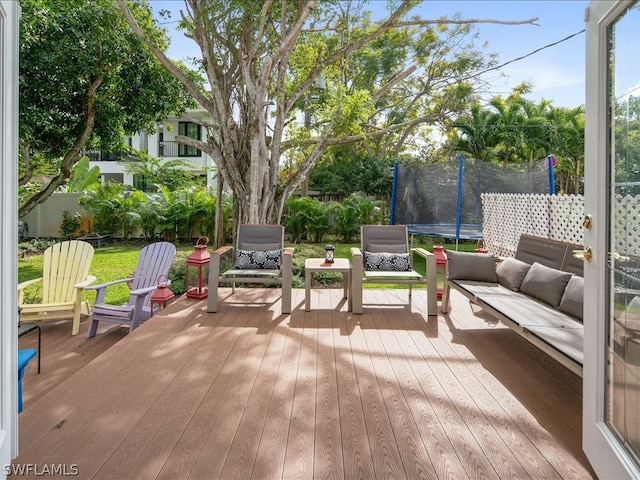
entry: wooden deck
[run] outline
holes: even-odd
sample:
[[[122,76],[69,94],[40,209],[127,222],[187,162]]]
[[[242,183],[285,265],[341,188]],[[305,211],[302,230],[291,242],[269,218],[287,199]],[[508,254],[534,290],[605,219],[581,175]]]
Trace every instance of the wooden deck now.
[[[94,339],[86,339],[87,320],[82,322],[80,336],[70,337],[71,322],[43,323],[42,373],[37,375],[35,358],[28,367],[24,382],[24,411],[20,415],[20,453],[13,468],[29,465],[77,468],[78,478],[113,479],[311,479],[386,479],[390,478],[429,479],[574,479],[595,478],[581,449],[581,379],[490,318],[453,291],[451,314],[425,319],[426,291],[415,290],[412,309],[406,305],[407,290],[364,290],[364,315],[350,315],[340,289],[312,289],[311,312],[304,312],[304,289],[293,290],[293,314],[281,316],[278,289],[244,289],[229,297],[230,290],[224,288],[219,314],[206,314],[204,302],[181,298],[130,335],[117,326],[105,325]],[[38,335],[29,333],[20,339],[20,348],[35,346]]]

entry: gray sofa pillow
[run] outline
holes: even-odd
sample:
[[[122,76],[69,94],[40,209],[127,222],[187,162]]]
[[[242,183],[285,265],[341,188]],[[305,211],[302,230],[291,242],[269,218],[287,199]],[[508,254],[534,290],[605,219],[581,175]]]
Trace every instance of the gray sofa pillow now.
[[[513,291],[519,291],[523,281],[531,266],[530,264],[511,257],[507,257],[496,267],[496,272],[498,283],[507,288]]]
[[[278,243],[266,243],[260,244],[241,242],[239,248],[243,250],[260,251],[270,251],[279,249],[283,246]]]
[[[365,248],[366,251],[373,253],[395,253],[402,254],[408,252],[407,245],[403,244],[368,244]]]
[[[584,286],[584,279],[574,274],[569,280],[559,305],[559,310],[582,321],[583,319]]]
[[[449,273],[447,277],[451,280],[469,280],[474,281],[497,282],[494,257],[490,254],[450,251],[446,250]]]
[[[520,289],[521,292],[557,308],[559,305],[568,282],[572,275],[571,273],[565,272],[545,266],[535,261],[525,276]]]

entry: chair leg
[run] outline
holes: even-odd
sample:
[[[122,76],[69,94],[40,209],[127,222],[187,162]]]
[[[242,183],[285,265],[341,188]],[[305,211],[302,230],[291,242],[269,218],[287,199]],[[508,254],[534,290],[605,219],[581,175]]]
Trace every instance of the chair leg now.
[[[362,314],[363,310],[363,283],[362,279],[363,273],[363,259],[360,249],[352,248],[352,255],[353,259],[351,277],[351,296],[352,314]]]
[[[216,313],[217,311],[219,279],[220,261],[220,255],[214,252],[210,257],[209,276],[208,285],[207,308],[207,313]]]
[[[73,318],[72,331],[72,335],[76,335],[79,333],[80,321],[80,317],[82,304],[81,297],[81,291],[76,293],[76,298],[73,309]]]
[[[282,276],[281,281],[282,291],[281,308],[282,314],[290,314],[292,309],[291,305],[292,301],[292,256],[293,250],[288,249],[282,257],[282,269],[281,274]]]
[[[90,319],[90,324],[89,329],[87,334],[87,338],[91,338],[95,336],[97,332],[98,322],[98,320],[94,319],[93,314]]]

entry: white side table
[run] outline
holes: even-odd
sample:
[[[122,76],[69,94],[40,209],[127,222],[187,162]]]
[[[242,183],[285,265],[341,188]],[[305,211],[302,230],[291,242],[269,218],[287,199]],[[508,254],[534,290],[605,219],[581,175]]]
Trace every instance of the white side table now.
[[[326,264],[324,258],[309,258],[305,260],[305,311],[310,311],[310,293],[312,273],[329,273],[338,272],[343,274],[343,284],[344,298],[348,298],[348,311],[352,311],[352,298],[349,292],[351,287],[351,273],[352,269],[350,260],[345,258],[335,258],[334,263]]]

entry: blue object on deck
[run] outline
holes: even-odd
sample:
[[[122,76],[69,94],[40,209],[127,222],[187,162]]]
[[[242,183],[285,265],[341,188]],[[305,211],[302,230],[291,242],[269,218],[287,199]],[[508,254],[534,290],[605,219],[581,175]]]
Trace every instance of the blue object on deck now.
[[[29,362],[37,353],[37,349],[22,349],[18,351],[18,414],[22,411],[23,407],[22,398],[22,378],[23,378],[25,369]]]

